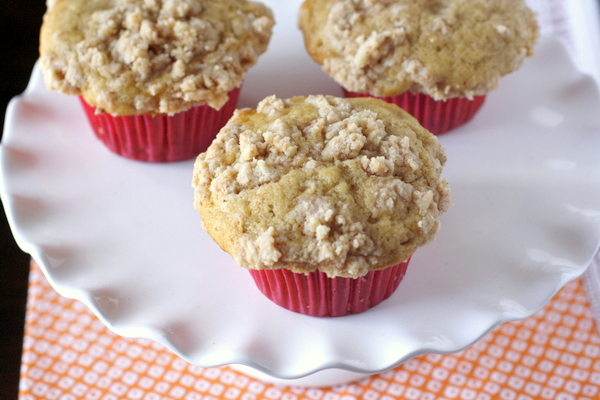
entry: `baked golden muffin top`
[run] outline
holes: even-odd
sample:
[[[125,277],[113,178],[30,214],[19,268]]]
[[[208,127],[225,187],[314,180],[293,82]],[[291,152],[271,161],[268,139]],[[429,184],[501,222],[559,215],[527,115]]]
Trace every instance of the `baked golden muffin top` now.
[[[306,0],[301,7],[299,25],[303,33],[307,50],[316,62],[322,64],[323,70],[348,90],[378,96],[393,96],[407,91],[424,93],[438,100],[454,97],[471,97],[486,94],[497,87],[500,77],[519,68],[526,57],[532,55],[539,29],[534,14],[522,0]]]
[[[274,21],[272,11],[259,2],[239,0],[57,0],[44,16],[40,37],[40,59],[46,85],[67,94],[82,95],[87,102],[112,115],[159,114],[174,114],[195,106],[207,104],[218,110],[228,100],[228,92],[242,84],[247,69],[256,63],[259,55],[266,51],[272,32]]]
[[[272,269],[285,268],[298,273],[307,273],[318,269],[333,277],[360,277],[371,271],[385,268],[406,261],[417,248],[431,241],[439,228],[438,216],[451,206],[449,183],[440,175],[446,159],[444,150],[435,136],[425,129],[410,115],[395,105],[377,99],[365,98],[344,99],[330,96],[315,95],[284,100],[271,96],[261,101],[256,109],[238,109],[207,150],[196,158],[193,175],[194,204],[201,216],[203,226],[213,239],[242,266],[249,269]]]

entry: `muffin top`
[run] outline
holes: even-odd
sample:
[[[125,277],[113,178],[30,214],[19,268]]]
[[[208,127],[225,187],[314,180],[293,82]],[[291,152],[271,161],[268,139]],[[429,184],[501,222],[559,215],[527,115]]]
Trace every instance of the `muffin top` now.
[[[272,269],[285,268],[298,273],[307,273],[318,269],[333,277],[360,277],[372,270],[382,269],[406,261],[418,247],[431,241],[439,228],[438,216],[451,206],[449,185],[440,175],[446,159],[444,151],[435,136],[425,129],[410,115],[395,105],[373,98],[346,99],[320,95],[283,100],[272,96],[261,101],[256,110],[246,109],[238,110],[206,151],[197,157],[193,173],[194,203],[202,218],[202,224],[211,237],[242,266],[249,269]]]
[[[242,0],[57,0],[45,14],[40,36],[40,59],[46,85],[67,94],[82,95],[87,102],[112,115],[159,114],[174,114],[195,106],[207,104],[218,110],[227,100],[229,91],[241,85],[247,70],[267,48],[274,23],[272,11],[260,3]]]
[[[306,0],[301,7],[299,25],[303,33],[307,50],[314,60],[323,66],[323,70],[348,90],[378,96],[393,96],[408,91],[425,93],[438,100],[454,97],[471,97],[486,94],[497,87],[499,78],[519,68],[526,57],[532,54],[539,30],[534,14],[522,0]]]

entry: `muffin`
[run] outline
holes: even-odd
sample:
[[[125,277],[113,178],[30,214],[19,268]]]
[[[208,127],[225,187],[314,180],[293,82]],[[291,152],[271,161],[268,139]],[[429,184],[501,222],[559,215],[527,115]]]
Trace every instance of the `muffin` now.
[[[322,65],[323,70],[340,84],[346,97],[374,96],[399,105],[418,119],[425,128],[436,134],[444,133],[469,121],[481,107],[487,94],[498,87],[499,78],[518,69],[527,57],[532,55],[539,29],[534,14],[522,0],[306,0],[302,5],[299,16],[299,26],[303,34],[307,51],[316,62]]]
[[[192,158],[204,151],[233,113],[246,72],[267,48],[274,23],[272,11],[260,3],[243,0],[57,0],[45,14],[40,35],[40,63],[48,89],[79,96],[95,133],[113,152],[132,159],[156,162],[174,161]]]
[[[231,255],[237,264],[249,270],[259,289],[278,305],[299,313],[315,316],[339,316],[362,312],[376,305],[392,294],[400,284],[414,251],[433,239],[440,226],[438,217],[451,206],[449,183],[440,175],[447,157],[437,138],[421,126],[416,119],[395,105],[373,98],[344,98],[316,95],[283,100],[272,96],[261,101],[256,109],[237,110],[206,151],[197,157],[193,171],[194,205],[200,214],[203,227],[222,249]]]

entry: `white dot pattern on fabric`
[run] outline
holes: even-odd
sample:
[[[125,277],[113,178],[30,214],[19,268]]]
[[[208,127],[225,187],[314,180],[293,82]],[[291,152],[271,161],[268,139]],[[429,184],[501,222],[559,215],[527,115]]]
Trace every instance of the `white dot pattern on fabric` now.
[[[466,350],[452,355],[430,354],[415,358],[394,369],[355,383],[320,389],[276,386],[257,381],[227,367],[203,368],[189,364],[171,353],[161,345],[149,340],[122,338],[112,333],[80,302],[61,297],[51,288],[35,263],[31,270],[20,392],[20,400],[54,399],[119,400],[125,399],[156,400],[204,400],[219,399],[242,400],[390,400],[394,399],[437,400],[455,399],[466,400],[591,400],[600,398],[600,338],[590,314],[586,296],[580,279],[569,283],[539,312],[525,320],[503,324]]]

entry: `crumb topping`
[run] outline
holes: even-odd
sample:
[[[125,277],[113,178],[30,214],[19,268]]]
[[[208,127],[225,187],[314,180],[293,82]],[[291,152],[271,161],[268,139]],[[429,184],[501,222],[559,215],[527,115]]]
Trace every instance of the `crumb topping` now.
[[[438,100],[454,97],[471,97],[485,94],[496,88],[500,77],[519,68],[527,56],[532,55],[539,31],[534,14],[522,0],[306,0],[301,9],[299,23],[304,35],[307,50],[329,75],[348,90],[380,96],[392,96],[407,91],[426,93]]]
[[[45,15],[40,38],[40,59],[47,87],[66,93],[81,95],[91,104],[113,115],[126,115],[148,113],[174,114],[198,105],[207,104],[218,110],[228,100],[228,92],[241,85],[247,70],[267,48],[274,23],[272,12],[260,3],[242,0],[58,0]]]
[[[437,139],[400,108],[376,99],[344,99],[328,96],[299,97],[283,100],[272,96],[262,101],[255,110],[238,110],[205,153],[199,155],[193,168],[194,203],[201,215],[203,226],[224,250],[231,254],[238,264],[249,269],[266,269],[287,268],[295,272],[308,272],[318,269],[331,276],[360,277],[369,272],[403,262],[419,247],[431,241],[439,228],[438,216],[451,206],[449,183],[440,175],[447,157]]]

